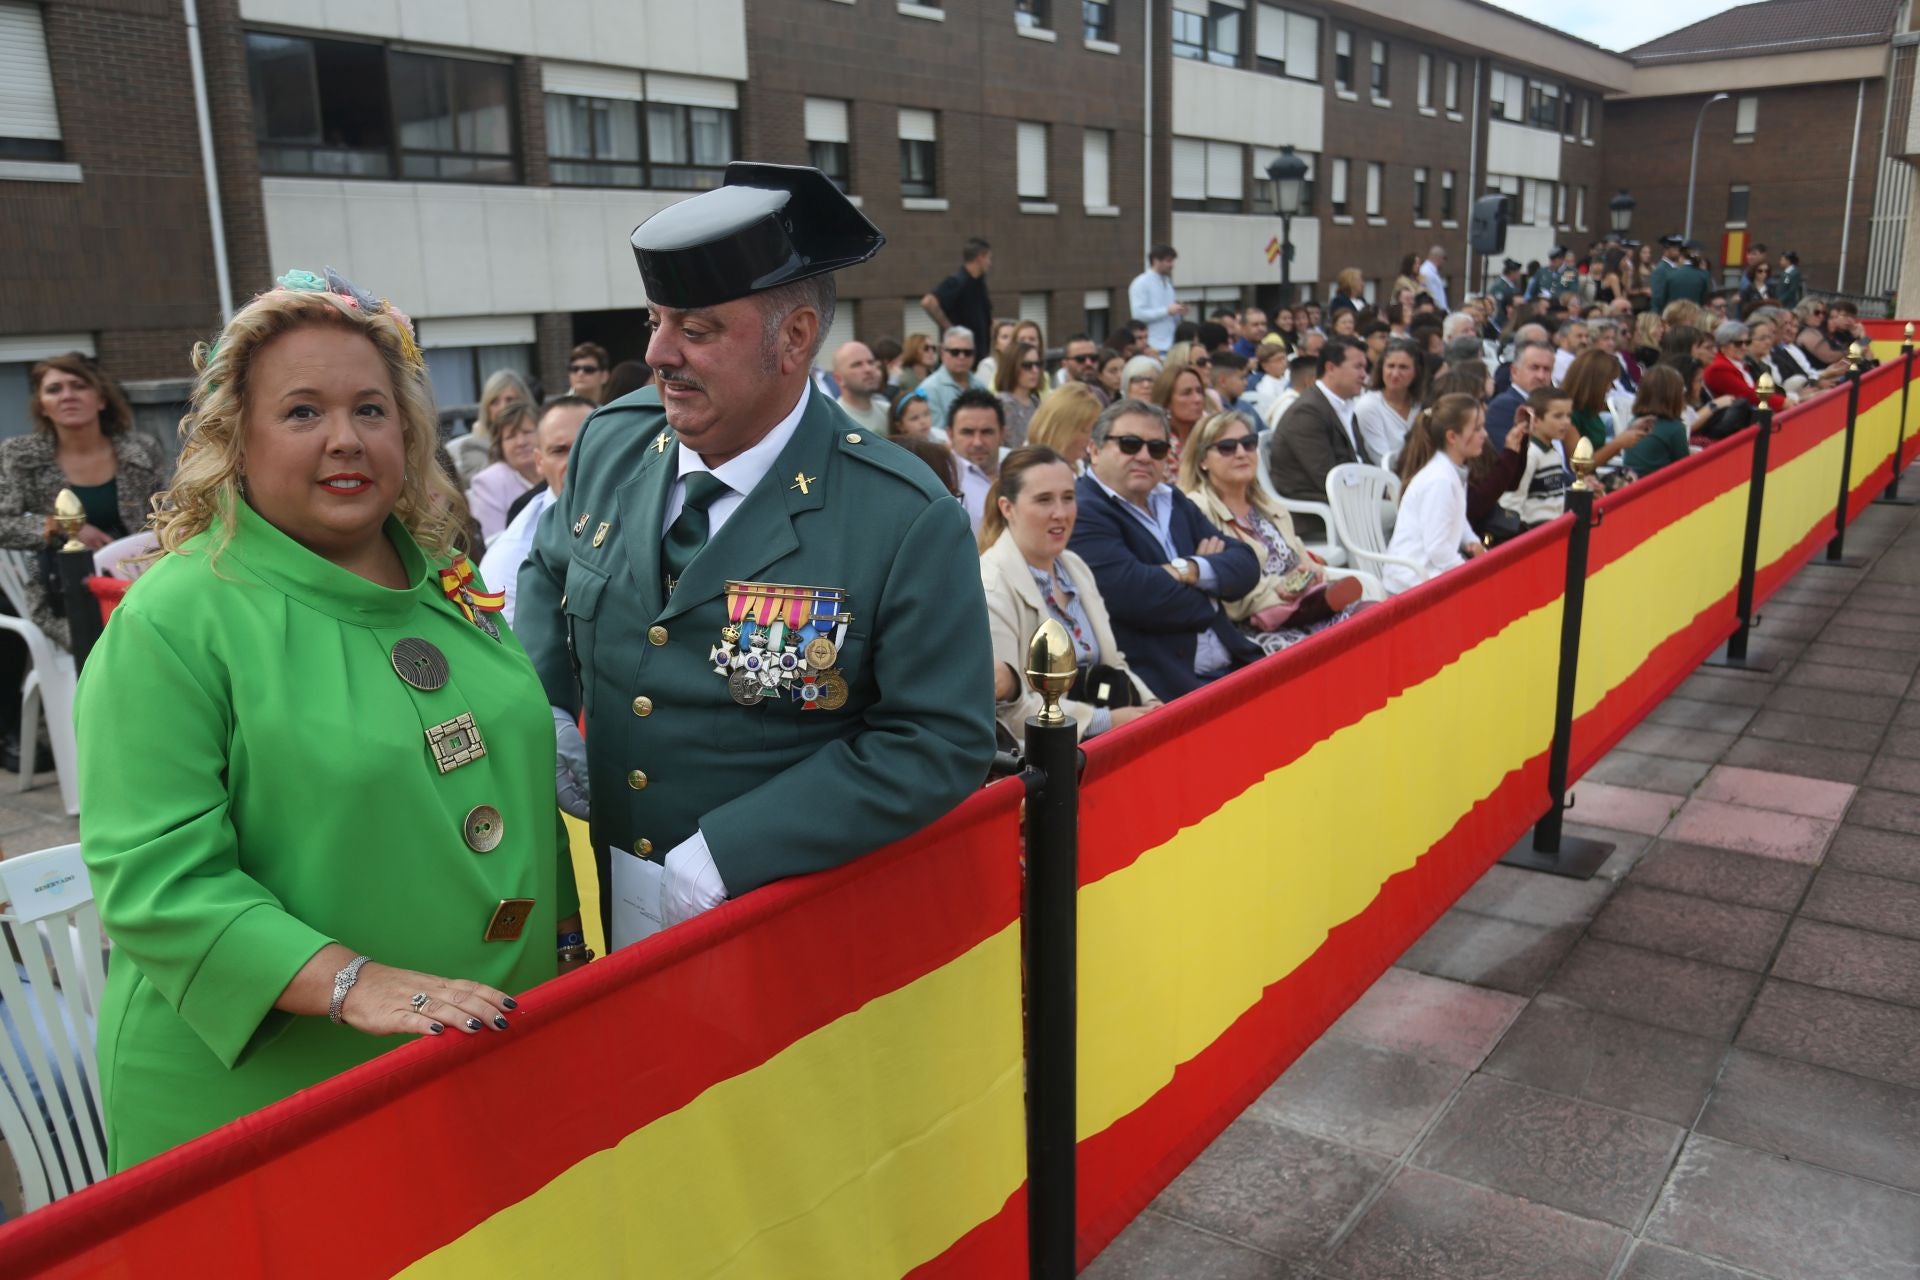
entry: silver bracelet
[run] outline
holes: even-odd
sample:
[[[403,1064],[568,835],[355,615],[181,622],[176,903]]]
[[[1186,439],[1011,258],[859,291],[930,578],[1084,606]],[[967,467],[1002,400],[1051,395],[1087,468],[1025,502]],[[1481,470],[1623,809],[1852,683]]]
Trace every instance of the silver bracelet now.
[[[335,974],[332,996],[328,1013],[330,1021],[337,1024],[342,1022],[342,1011],[345,999],[357,981],[360,970],[371,958],[365,955],[358,955]]]

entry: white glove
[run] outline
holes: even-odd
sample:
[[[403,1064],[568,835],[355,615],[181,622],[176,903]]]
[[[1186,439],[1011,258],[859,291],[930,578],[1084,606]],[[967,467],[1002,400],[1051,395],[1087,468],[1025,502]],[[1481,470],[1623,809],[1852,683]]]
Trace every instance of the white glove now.
[[[556,793],[559,806],[564,812],[582,821],[588,820],[590,800],[586,745],[573,716],[559,707],[552,707],[556,732]]]
[[[703,835],[697,831],[692,837],[676,846],[665,855],[661,892],[662,927],[676,924],[709,910],[727,900],[728,893]]]

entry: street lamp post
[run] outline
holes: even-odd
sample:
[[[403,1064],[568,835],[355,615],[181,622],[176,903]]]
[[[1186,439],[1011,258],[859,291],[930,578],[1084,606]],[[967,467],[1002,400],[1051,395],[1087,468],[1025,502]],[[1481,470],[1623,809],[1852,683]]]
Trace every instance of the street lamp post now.
[[[1610,222],[1611,230],[1623,237],[1630,227],[1633,212],[1637,202],[1627,191],[1622,190],[1609,201]]]
[[[1275,211],[1282,220],[1281,249],[1281,305],[1291,305],[1290,271],[1292,252],[1290,233],[1291,218],[1301,213],[1307,169],[1307,162],[1296,154],[1292,146],[1286,146],[1267,168],[1268,177],[1273,181]]]
[[[1692,240],[1692,225],[1700,134],[1706,111],[1713,105],[1730,97],[1728,93],[1717,93],[1708,99],[1702,106],[1697,116],[1692,142],[1685,220],[1683,237]]]

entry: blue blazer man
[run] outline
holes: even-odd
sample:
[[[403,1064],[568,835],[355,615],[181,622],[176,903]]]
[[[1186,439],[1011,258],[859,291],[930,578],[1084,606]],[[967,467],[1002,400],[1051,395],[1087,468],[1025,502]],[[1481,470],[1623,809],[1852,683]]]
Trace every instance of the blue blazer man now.
[[[1129,666],[1165,702],[1200,687],[1210,679],[1195,673],[1195,660],[1200,634],[1210,632],[1219,637],[1233,670],[1263,656],[1261,648],[1234,626],[1212,594],[1178,581],[1162,567],[1170,560],[1157,536],[1091,473],[1077,480],[1077,518],[1068,546],[1090,566],[1110,615],[1115,639],[1126,654]],[[1226,550],[1204,557],[1195,556],[1195,548],[1206,539],[1222,537],[1218,529],[1176,488],[1161,486],[1171,501],[1170,535],[1177,555],[1209,564],[1219,599],[1235,599],[1254,589],[1261,569],[1251,550],[1236,538],[1225,538]]]

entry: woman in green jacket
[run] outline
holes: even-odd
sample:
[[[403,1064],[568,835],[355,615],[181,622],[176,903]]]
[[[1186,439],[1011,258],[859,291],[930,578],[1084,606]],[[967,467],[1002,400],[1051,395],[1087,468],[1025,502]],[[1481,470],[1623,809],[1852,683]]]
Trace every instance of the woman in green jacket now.
[[[553,794],[554,730],[543,691],[516,639],[493,620],[497,603],[449,547],[459,500],[433,461],[436,424],[420,354],[405,316],[336,277],[294,272],[237,314],[214,345],[195,351],[198,378],[173,487],[154,503],[163,556],[131,589],[84,668],[78,701],[84,856],[114,951],[98,1035],[110,1163],[117,1171],[383,1052],[397,1035],[506,1032],[513,996],[586,957]]]

